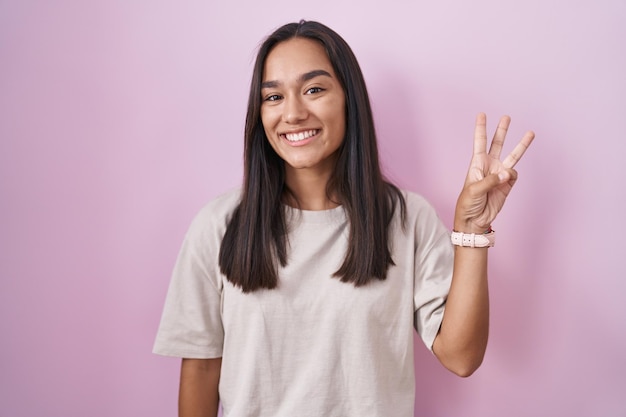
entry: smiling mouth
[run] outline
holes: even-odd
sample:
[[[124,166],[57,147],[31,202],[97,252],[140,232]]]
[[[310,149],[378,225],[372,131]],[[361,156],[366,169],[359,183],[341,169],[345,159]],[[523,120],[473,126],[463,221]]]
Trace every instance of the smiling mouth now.
[[[313,130],[302,131],[304,132],[292,133],[283,134],[280,136],[282,136],[286,139],[291,142],[298,142],[309,138],[316,135],[320,131],[317,129],[311,129]]]

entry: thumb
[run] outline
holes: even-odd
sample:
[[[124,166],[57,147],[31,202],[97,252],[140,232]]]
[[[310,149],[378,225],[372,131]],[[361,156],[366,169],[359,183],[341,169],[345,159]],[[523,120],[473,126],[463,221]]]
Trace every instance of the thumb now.
[[[495,188],[502,183],[506,181],[510,178],[509,174],[505,171],[498,173],[490,174],[486,176],[481,180],[476,182],[471,185],[471,194],[478,196],[487,194],[491,190]]]
[[[499,176],[500,183],[508,183],[508,185],[512,187],[515,183],[517,179],[518,173],[517,175],[517,171],[511,168],[508,168],[498,173],[498,178]]]

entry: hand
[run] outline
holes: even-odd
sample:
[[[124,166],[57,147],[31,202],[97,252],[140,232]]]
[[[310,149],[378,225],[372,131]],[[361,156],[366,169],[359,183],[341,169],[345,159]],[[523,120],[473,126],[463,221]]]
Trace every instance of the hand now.
[[[500,120],[488,153],[487,152],[486,114],[479,113],[476,119],[473,154],[463,189],[457,201],[454,224],[455,230],[466,233],[482,233],[489,229],[496,216],[502,208],[506,199],[517,179],[517,173],[513,168],[521,158],[534,139],[534,133],[530,131],[526,133],[510,154],[501,162],[500,156],[510,122],[510,117],[504,115]]]

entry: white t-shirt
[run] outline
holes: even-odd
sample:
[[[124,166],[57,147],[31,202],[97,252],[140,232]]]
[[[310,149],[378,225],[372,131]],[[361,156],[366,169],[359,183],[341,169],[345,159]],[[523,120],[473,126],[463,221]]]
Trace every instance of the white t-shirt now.
[[[399,208],[390,226],[391,252],[395,265],[389,268],[386,280],[374,280],[360,288],[331,276],[343,262],[347,245],[349,226],[343,207],[322,211],[304,211],[286,207],[289,230],[288,265],[279,269],[279,288],[245,294],[235,287],[219,272],[218,257],[221,241],[231,214],[239,201],[239,190],[221,196],[202,209],[191,224],[175,266],[154,348],[156,354],[189,358],[222,358],[219,392],[225,417],[413,417],[415,383],[413,339],[414,325],[429,350],[440,326],[452,275],[453,251],[448,232],[430,205],[421,196],[406,192],[407,214],[405,229],[400,223]]]

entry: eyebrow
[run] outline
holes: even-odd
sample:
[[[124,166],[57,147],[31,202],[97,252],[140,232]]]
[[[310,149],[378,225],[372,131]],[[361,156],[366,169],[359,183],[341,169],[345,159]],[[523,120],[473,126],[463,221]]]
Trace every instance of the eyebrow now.
[[[332,78],[331,73],[321,69],[313,70],[303,74],[297,78],[299,82],[303,82],[308,81],[316,77],[321,76],[326,76]],[[277,81],[266,81],[261,83],[261,89],[268,88],[274,88],[282,84],[281,82]]]

